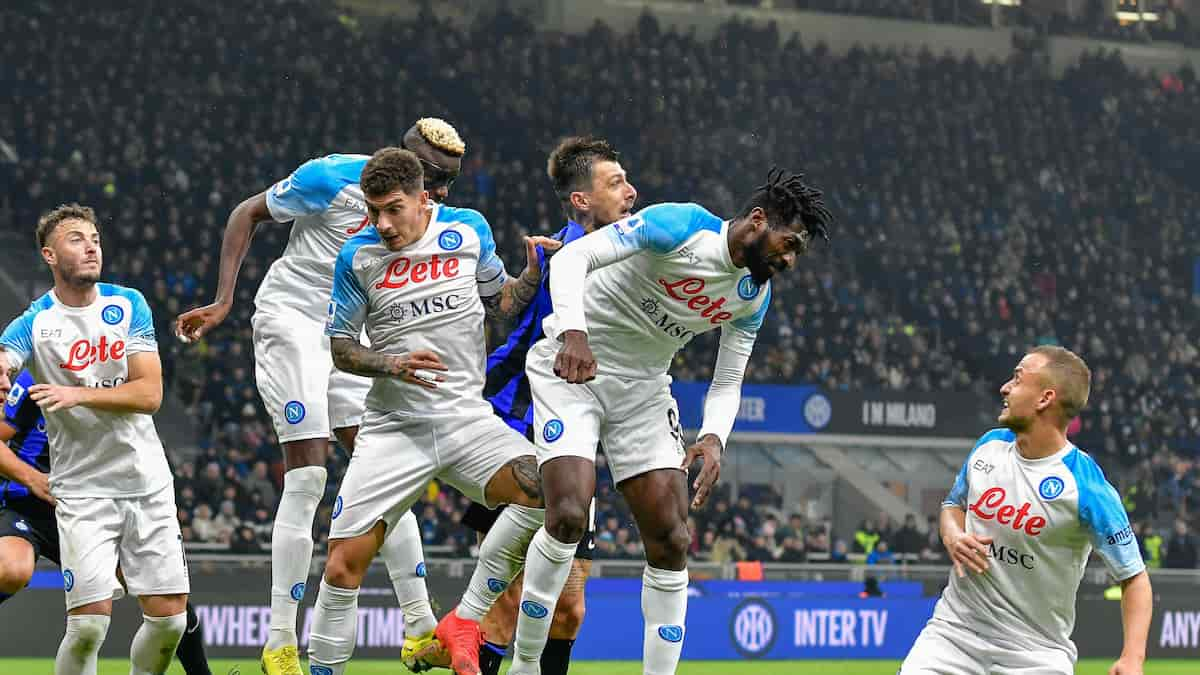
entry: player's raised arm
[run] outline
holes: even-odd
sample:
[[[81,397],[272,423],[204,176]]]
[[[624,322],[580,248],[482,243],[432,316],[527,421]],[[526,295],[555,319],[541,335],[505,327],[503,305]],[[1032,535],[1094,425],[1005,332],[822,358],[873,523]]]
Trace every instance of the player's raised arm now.
[[[561,242],[552,238],[543,236],[525,236],[524,241],[526,250],[527,264],[521,275],[516,278],[507,278],[496,293],[485,296],[481,294],[481,299],[489,318],[508,320],[516,317],[524,311],[536,296],[541,283],[541,267],[537,250],[539,246],[548,252],[557,250],[562,246]]]

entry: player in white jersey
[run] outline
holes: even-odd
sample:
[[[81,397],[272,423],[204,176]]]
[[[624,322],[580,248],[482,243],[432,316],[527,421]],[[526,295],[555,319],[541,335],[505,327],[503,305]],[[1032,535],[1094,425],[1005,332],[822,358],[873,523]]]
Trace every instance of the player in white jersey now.
[[[312,522],[327,482],[325,464],[331,430],[347,452],[352,452],[370,380],[334,369],[324,328],[324,312],[332,290],[334,262],[344,242],[367,226],[367,209],[358,180],[368,156],[335,154],[309,161],[269,189],[243,201],[230,216],[223,239],[218,287],[213,304],[183,313],[177,320],[177,333],[187,340],[197,339],[223,322],[232,307],[238,273],[258,222],[270,220],[293,223],[285,253],[272,264],[255,297],[256,311],[252,319],[258,388],[282,446],[287,469],[272,536],[271,630],[261,660],[269,675],[289,675],[299,672],[296,627],[297,608],[305,593],[312,552]],[[406,628],[405,661],[411,664],[410,655],[430,645],[436,623],[429,606],[416,516],[408,515],[396,524],[395,532],[381,553],[404,611]],[[421,118],[404,134],[403,146],[417,153],[425,170],[426,189],[440,203],[459,172],[465,146],[453,127],[440,119]]]
[[[519,278],[509,279],[496,253],[490,226],[478,212],[429,203],[422,187],[422,166],[413,152],[387,147],[375,153],[362,170],[361,182],[372,225],[348,242],[338,257],[327,330],[336,367],[373,379],[357,444],[334,506],[328,559],[317,599],[310,642],[310,668],[315,675],[341,675],[352,655],[357,621],[357,597],[364,574],[391,527],[411,508],[432,478],[441,478],[484,506],[509,503],[481,545],[479,562],[461,604],[438,624],[437,637],[450,653],[452,668],[461,675],[479,675],[480,620],[522,567],[528,542],[542,521],[541,496],[532,444],[496,416],[483,396],[485,355],[483,316],[513,317],[524,309],[537,292],[541,274],[536,244],[552,248],[558,243],[546,238],[526,238],[527,266]],[[364,327],[371,347],[358,339]]]
[[[1004,399],[999,421],[1003,426],[982,436],[964,463],[943,506],[939,531],[956,570],[933,613],[901,667],[900,675],[1069,675],[1078,655],[1070,637],[1074,626],[1076,593],[1091,551],[1095,550],[1122,588],[1123,651],[1109,675],[1141,675],[1152,608],[1151,585],[1121,499],[1094,460],[1067,440],[1066,428],[1088,401],[1091,373],[1079,356],[1058,346],[1041,346],[1026,354],[1000,391]]]
[[[131,674],[165,672],[185,628],[189,583],[170,470],[151,416],[162,401],[162,376],[151,314],[143,295],[134,289],[99,282],[103,258],[95,211],[72,203],[57,208],[38,219],[37,236],[43,258],[53,273],[54,286],[0,334],[0,395],[8,392],[14,372],[25,366],[39,384],[30,387],[30,395],[44,411],[50,448],[50,491],[55,500],[68,619],[54,668],[57,675],[96,674],[97,655],[106,634],[114,600],[128,591],[138,598],[145,618],[131,645]],[[119,564],[125,579],[124,588],[116,575]]]
[[[659,675],[675,672],[682,646],[688,577],[686,568],[688,492],[685,471],[696,457],[704,457],[693,506],[702,506],[719,475],[720,457],[739,405],[741,380],[771,295],[770,279],[776,271],[790,268],[815,237],[826,237],[831,216],[818,191],[805,184],[801,178],[772,171],[767,184],[757,189],[737,217],[724,221],[697,204],[658,204],[568,244],[552,259],[550,282],[554,313],[544,321],[546,337],[531,349],[526,363],[534,405],[534,431],[547,506],[546,522],[530,546],[511,674],[537,673],[555,605],[585,525],[595,483],[594,460],[598,442],[602,445],[615,481],[631,507],[644,541],[648,563],[643,576],[644,672]],[[695,335],[721,327],[722,337],[699,440],[685,451],[667,371],[675,353]]]

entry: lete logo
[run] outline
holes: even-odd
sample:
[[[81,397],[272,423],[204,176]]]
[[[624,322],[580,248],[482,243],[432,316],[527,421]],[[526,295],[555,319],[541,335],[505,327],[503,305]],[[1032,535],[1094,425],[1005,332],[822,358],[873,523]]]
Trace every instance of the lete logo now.
[[[686,303],[687,307],[698,313],[704,318],[708,318],[713,325],[717,325],[733,316],[732,312],[720,311],[726,301],[725,297],[720,297],[715,300],[701,292],[706,288],[706,281],[692,276],[672,282],[659,277],[657,281],[671,298]]]
[[[1001,524],[1010,526],[1014,530],[1019,531],[1023,529],[1029,536],[1038,536],[1047,524],[1046,519],[1040,516],[1029,517],[1030,503],[1025,502],[1018,508],[1006,503],[1006,491],[1000,487],[992,487],[983,492],[977,500],[968,509],[982,520],[994,520]]]
[[[409,258],[403,257],[395,259],[389,264],[383,280],[375,284],[375,290],[402,288],[410,283],[418,284],[429,280],[434,281],[444,278],[452,278],[457,276],[459,269],[459,258],[452,258],[444,259],[435,254],[428,261],[424,261],[414,264]]]
[[[109,344],[107,336],[101,336],[95,345],[85,339],[78,340],[70,347],[67,362],[58,364],[60,368],[76,372],[83,371],[89,366],[99,362],[122,360],[125,356],[125,342],[121,340],[116,340]]]

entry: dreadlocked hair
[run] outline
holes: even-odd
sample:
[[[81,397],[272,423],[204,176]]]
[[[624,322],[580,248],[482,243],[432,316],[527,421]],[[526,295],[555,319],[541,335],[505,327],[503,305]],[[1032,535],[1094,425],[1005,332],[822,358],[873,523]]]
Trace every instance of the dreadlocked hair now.
[[[765,212],[769,226],[792,229],[797,222],[803,225],[807,242],[819,237],[829,242],[829,227],[833,221],[833,215],[824,202],[822,191],[804,182],[804,174],[786,175],[782,169],[775,167],[769,171],[766,183],[756,188],[738,216],[746,218],[754,208],[760,208]]]

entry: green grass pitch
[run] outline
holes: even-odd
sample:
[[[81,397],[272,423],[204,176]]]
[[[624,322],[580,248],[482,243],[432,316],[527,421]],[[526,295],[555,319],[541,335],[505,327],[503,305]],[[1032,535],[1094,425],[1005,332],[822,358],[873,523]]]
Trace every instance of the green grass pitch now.
[[[893,675],[900,664],[894,661],[761,661],[755,662],[705,661],[681,663],[678,675]],[[638,662],[605,662],[581,661],[571,665],[571,675],[638,675],[642,672]],[[53,659],[0,659],[0,672],[24,675],[50,675],[53,671]],[[1164,660],[1147,663],[1145,675],[1194,675],[1200,672],[1200,660]],[[401,675],[407,672],[397,661],[371,661],[353,662],[346,675]],[[260,672],[257,662],[249,659],[235,660],[214,659],[211,663],[214,675],[255,675]],[[1080,662],[1076,675],[1105,675],[1112,661],[1094,659]],[[101,661],[99,675],[127,675],[129,666],[127,661],[109,659]],[[177,662],[168,670],[169,675],[184,675]],[[446,670],[435,670],[434,675],[450,672]]]

